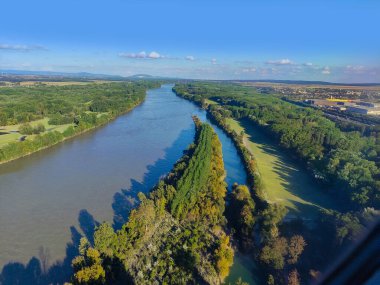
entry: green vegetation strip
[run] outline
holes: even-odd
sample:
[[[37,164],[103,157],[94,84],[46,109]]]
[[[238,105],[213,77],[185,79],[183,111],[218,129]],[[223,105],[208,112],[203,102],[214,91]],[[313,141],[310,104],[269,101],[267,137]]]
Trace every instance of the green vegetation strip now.
[[[159,82],[120,82],[112,83],[58,86],[40,85],[28,87],[5,87],[0,89],[0,124],[5,126],[0,128],[0,164],[22,157],[51,146],[89,130],[105,124],[119,115],[128,112],[144,100],[147,89],[159,86]],[[20,141],[15,141],[20,138],[24,139]]]
[[[378,218],[379,198],[379,185],[378,181],[380,158],[380,144],[376,132],[367,137],[361,136],[359,132],[344,132],[323,116],[321,112],[292,105],[273,95],[265,95],[257,94],[254,89],[226,83],[195,82],[190,84],[177,84],[174,89],[177,95],[192,101],[206,109],[211,118],[232,138],[245,164],[253,196],[257,206],[250,200],[248,189],[244,186],[235,186],[230,196],[230,202],[227,212],[230,226],[235,230],[235,236],[244,250],[255,256],[259,266],[263,284],[300,284],[302,279],[308,283],[314,282],[320,271],[335,258],[340,255],[370,222]],[[292,220],[284,220],[286,211],[283,205],[298,209],[301,215],[312,219],[313,223],[306,223],[304,219]],[[327,208],[331,202],[337,208],[344,206],[340,211],[322,209],[316,219],[311,213],[323,206]],[[329,197],[322,189],[314,187],[313,182],[330,190]],[[302,180],[310,175],[315,177],[314,181]],[[297,167],[290,158],[298,159]]]
[[[80,254],[73,261],[74,274],[73,279],[73,284],[120,284],[125,283],[127,275],[132,284],[222,284],[229,271],[233,261],[233,251],[229,239],[223,228],[224,199],[226,188],[223,180],[224,176],[224,167],[222,161],[221,145],[211,126],[203,124],[196,120],[197,129],[195,143],[191,145],[184,155],[176,164],[171,173],[154,188],[148,197],[139,192],[140,205],[131,211],[128,220],[116,233],[109,224],[105,223],[99,226],[94,235],[94,242],[93,246],[84,237],[81,241]],[[174,208],[176,215],[170,215]],[[187,204],[191,201],[191,207]]]
[[[200,191],[206,187],[208,177],[210,172],[211,158],[211,143],[213,131],[210,125],[206,125],[202,124],[200,127],[200,133],[196,149],[183,175],[177,184],[177,194],[172,205],[172,213],[178,217],[180,213],[184,213],[182,206],[191,209],[195,203],[199,191]]]

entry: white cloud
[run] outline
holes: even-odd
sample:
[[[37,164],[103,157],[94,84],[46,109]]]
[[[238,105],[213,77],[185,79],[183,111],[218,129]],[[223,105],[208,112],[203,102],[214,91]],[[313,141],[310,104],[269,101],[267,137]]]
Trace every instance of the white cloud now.
[[[191,55],[189,55],[185,57],[186,60],[193,61],[195,60],[195,57]]]
[[[158,52],[154,51],[153,51],[149,53],[144,52],[146,51],[142,51],[138,53],[119,53],[119,56],[122,57],[136,59],[156,59],[165,58],[165,56],[159,54]]]
[[[290,65],[294,63],[291,60],[287,59],[281,59],[279,60],[270,60],[266,62],[267,64],[280,65]]]
[[[344,70],[344,74],[345,73],[362,74],[368,71],[368,67],[367,69],[366,67],[361,65],[357,66],[355,66],[347,65]]]
[[[313,66],[313,63],[309,62],[307,62],[302,65],[306,66]]]
[[[217,59],[213,58],[212,60],[211,58],[211,62],[213,65],[217,64]]]
[[[150,54],[149,52],[148,58],[155,59],[156,59],[164,57],[162,56],[158,53],[154,51],[153,50]]]
[[[4,44],[0,44],[0,50],[20,51],[24,52],[28,51],[39,50],[48,50],[44,47],[39,45],[16,45]]]
[[[323,68],[321,73],[327,75],[329,75],[331,72],[329,67],[327,66]]]
[[[249,67],[251,68],[244,68],[242,71],[242,72],[247,73],[253,73],[257,71],[257,69],[253,67]]]

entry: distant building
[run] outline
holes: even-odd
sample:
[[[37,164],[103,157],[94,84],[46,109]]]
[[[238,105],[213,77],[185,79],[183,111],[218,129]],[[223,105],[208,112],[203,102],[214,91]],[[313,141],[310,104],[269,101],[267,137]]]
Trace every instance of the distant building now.
[[[355,103],[358,105],[372,108],[380,107],[380,105],[375,103],[369,102],[359,101]]]
[[[352,112],[363,114],[372,115],[380,115],[380,108],[369,107],[357,105],[355,106],[349,106],[347,107],[347,111]]]
[[[315,106],[320,107],[331,107],[339,105],[335,101],[331,101],[323,99],[311,99],[306,101],[309,101],[307,102]]]

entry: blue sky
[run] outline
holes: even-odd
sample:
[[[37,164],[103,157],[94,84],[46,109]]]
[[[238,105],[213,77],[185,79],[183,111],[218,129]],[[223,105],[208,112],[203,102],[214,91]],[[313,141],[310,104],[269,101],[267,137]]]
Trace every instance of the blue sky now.
[[[0,23],[0,69],[42,70],[72,72],[82,71],[129,76],[138,73],[166,76],[209,79],[287,79],[320,80],[336,82],[380,82],[380,1],[374,0],[318,0],[299,1],[269,0],[263,1],[245,0],[226,1],[174,0],[155,1],[135,0],[2,0]]]

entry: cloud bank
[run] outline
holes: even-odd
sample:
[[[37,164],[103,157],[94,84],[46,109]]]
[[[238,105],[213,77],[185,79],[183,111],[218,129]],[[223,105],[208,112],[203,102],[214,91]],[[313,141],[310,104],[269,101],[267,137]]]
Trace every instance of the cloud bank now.
[[[4,44],[0,44],[0,50],[17,51],[25,52],[29,51],[40,50],[48,50],[44,47],[39,45],[18,45]]]
[[[270,60],[266,62],[267,64],[278,65],[290,65],[294,63],[291,60],[287,59],[281,59],[279,60]]]
[[[147,53],[144,51],[142,51],[138,53],[119,53],[120,58],[121,57],[135,59],[158,59],[167,58],[155,51],[149,52],[151,53]]]

